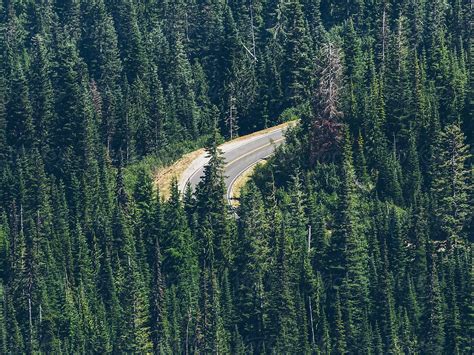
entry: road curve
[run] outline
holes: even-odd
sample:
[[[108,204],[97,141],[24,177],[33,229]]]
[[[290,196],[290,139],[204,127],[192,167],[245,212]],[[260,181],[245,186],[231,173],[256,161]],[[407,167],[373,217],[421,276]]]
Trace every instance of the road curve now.
[[[284,142],[284,132],[288,129],[288,125],[270,130],[260,134],[240,138],[234,141],[228,142],[218,147],[222,150],[225,163],[225,169],[224,173],[227,192],[227,198],[230,202],[232,187],[236,180],[240,176],[248,169],[258,162],[272,154],[278,146]],[[183,192],[188,182],[194,190],[203,175],[204,168],[210,159],[203,153],[194,160],[181,176],[179,180],[179,188]]]

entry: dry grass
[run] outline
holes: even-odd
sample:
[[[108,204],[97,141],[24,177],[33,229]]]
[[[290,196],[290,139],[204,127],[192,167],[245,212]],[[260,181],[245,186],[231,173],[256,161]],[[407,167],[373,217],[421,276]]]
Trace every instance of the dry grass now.
[[[283,123],[277,126],[275,126],[259,131],[243,136],[236,138],[231,141],[224,143],[224,145],[227,144],[241,141],[242,140],[255,137],[260,135],[274,131],[288,127],[292,127],[296,125],[299,121],[300,120],[296,121],[291,121]]]
[[[179,178],[195,159],[204,153],[204,149],[200,149],[185,155],[177,161],[172,165],[167,167],[163,167],[157,170],[154,174],[154,179],[155,187],[160,189],[161,196],[168,200],[170,194],[170,188],[173,178]]]

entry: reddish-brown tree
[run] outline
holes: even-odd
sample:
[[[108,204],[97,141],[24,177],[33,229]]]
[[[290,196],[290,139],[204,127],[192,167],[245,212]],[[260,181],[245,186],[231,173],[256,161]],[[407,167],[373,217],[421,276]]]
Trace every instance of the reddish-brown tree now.
[[[310,159],[312,164],[318,160],[326,161],[334,157],[338,150],[339,143],[342,138],[343,126],[340,119],[343,117],[343,112],[339,110],[339,101],[342,71],[339,47],[329,41],[322,46],[318,60],[316,78],[318,83],[315,91],[313,102],[313,110],[310,131]]]

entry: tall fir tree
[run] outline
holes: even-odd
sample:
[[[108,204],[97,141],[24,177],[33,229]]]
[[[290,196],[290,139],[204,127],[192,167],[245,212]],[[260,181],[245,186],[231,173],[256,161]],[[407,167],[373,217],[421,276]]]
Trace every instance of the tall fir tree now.
[[[465,144],[465,137],[457,122],[446,127],[440,135],[435,153],[435,162],[433,168],[433,173],[434,177],[432,186],[432,190],[435,204],[434,211],[438,225],[441,229],[438,236],[444,239],[448,239],[454,245],[459,241],[465,240],[465,234],[464,229],[469,222],[471,208],[469,204],[471,193],[470,177],[469,169],[466,164],[470,156],[469,151],[469,146]]]

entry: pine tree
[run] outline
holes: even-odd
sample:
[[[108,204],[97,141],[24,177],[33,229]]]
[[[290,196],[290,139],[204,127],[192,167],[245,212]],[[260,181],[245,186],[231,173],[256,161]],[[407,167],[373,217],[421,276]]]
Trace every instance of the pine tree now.
[[[71,174],[76,162],[72,162],[71,154],[81,151],[84,147],[84,124],[86,119],[84,109],[84,93],[81,86],[82,79],[80,71],[81,69],[75,46],[69,39],[61,38],[62,42],[58,51],[56,60],[54,89],[56,98],[55,105],[56,115],[56,119],[53,125],[52,139],[51,144],[56,147],[60,147],[59,155],[54,162],[54,167],[59,171],[63,172],[68,166],[72,168],[67,172]]]
[[[431,353],[444,353],[445,337],[444,325],[445,321],[443,311],[443,298],[441,291],[436,264],[434,264],[432,268],[430,277],[427,304],[426,326],[424,334],[424,348]]]
[[[447,311],[445,312],[446,316],[445,328],[446,338],[445,348],[452,353],[461,353],[461,329],[460,312],[456,287],[455,284],[455,259],[453,259],[444,261],[445,267],[445,273],[444,277],[446,281],[445,291],[446,297],[445,295]]]
[[[155,72],[152,75],[152,80],[150,97],[153,97],[150,106],[150,112],[151,120],[150,118],[151,141],[151,150],[156,153],[167,146],[167,134],[166,107],[162,85]]]
[[[196,104],[199,109],[199,117],[198,128],[199,134],[204,135],[211,134],[214,125],[214,121],[216,116],[215,107],[211,104],[209,83],[207,79],[206,75],[202,67],[198,61],[195,61],[192,66],[193,80]]]
[[[404,185],[404,199],[407,203],[414,204],[415,200],[419,195],[421,191],[422,183],[422,178],[420,168],[419,158],[417,148],[417,144],[416,139],[414,135],[413,129],[411,129],[408,144],[408,150],[406,158],[405,168]]]
[[[9,146],[10,145],[20,150],[23,147],[27,149],[33,146],[34,138],[34,129],[32,113],[32,109],[29,97],[29,91],[28,84],[25,77],[23,68],[17,57],[11,72],[10,88],[9,99],[6,106],[7,110],[7,129]]]
[[[182,123],[190,137],[196,137],[199,119],[199,115],[195,100],[195,95],[193,88],[191,66],[184,47],[184,39],[181,34],[177,34],[172,47],[172,68],[173,66],[172,76],[176,106],[176,113],[180,122]]]
[[[312,71],[311,54],[311,39],[307,32],[306,24],[302,6],[299,0],[293,0],[284,6],[284,14],[286,17],[286,26],[285,31],[287,35],[285,46],[286,61],[285,70],[283,76],[284,80],[283,85],[286,91],[287,101],[287,106],[292,107],[298,106],[308,100],[310,95],[308,89]]]
[[[8,348],[7,339],[7,332],[6,325],[7,321],[5,309],[5,294],[3,282],[1,283],[0,284],[0,348],[2,352],[6,353]]]
[[[346,121],[349,122],[352,132],[355,132],[355,127],[360,127],[362,115],[363,94],[364,80],[363,73],[364,75],[362,44],[360,39],[357,35],[352,19],[350,19],[344,28],[343,44],[342,49],[344,53],[344,89],[341,96],[343,102]]]
[[[324,27],[322,23],[321,16],[321,0],[304,0],[302,2],[306,18],[308,22],[308,26],[309,32],[313,37],[313,43],[320,39],[321,34],[324,30]]]
[[[230,87],[230,86],[235,78],[237,68],[236,63],[240,54],[240,50],[239,35],[235,21],[230,7],[227,5],[224,11],[223,28],[223,33],[224,37],[222,40],[220,56],[219,61],[222,72],[221,76],[223,77],[224,87]]]
[[[118,4],[114,4],[112,8],[112,13],[116,27],[119,43],[120,54],[123,61],[124,70],[127,76],[128,81],[133,83],[133,82],[137,77],[141,78],[145,74],[147,62],[145,52],[142,35],[139,26],[137,16],[137,6],[131,1],[125,1]],[[113,42],[113,34],[111,34],[111,39]],[[113,46],[108,48],[113,51]]]
[[[165,207],[165,212],[167,217],[165,225],[167,237],[166,242],[167,249],[166,254],[167,264],[166,275],[168,275],[168,284],[176,285],[173,289],[181,295],[177,303],[176,316],[181,317],[175,320],[179,323],[181,333],[188,341],[181,345],[186,349],[190,348],[188,342],[194,328],[193,320],[196,317],[199,286],[198,281],[199,277],[198,252],[195,248],[196,242],[192,233],[189,227],[178,186],[177,180],[173,180],[171,188],[171,195]]]
[[[120,338],[117,346],[119,351],[144,352],[150,351],[153,345],[151,339],[149,324],[149,315],[148,311],[149,307],[145,291],[144,279],[136,259],[137,257],[135,243],[129,229],[128,222],[120,205],[116,207],[116,217],[114,228],[114,237],[116,241],[118,251],[116,268],[124,273],[119,279],[120,291],[120,300],[122,309],[119,333]]]
[[[30,69],[31,73],[30,78],[31,99],[33,112],[33,119],[35,127],[35,140],[43,158],[47,158],[51,145],[51,132],[53,128],[54,116],[54,95],[50,75],[51,66],[49,60],[49,56],[43,38],[39,35],[34,37],[34,52],[32,65]]]
[[[197,324],[197,346],[199,351],[210,352],[218,352],[225,351],[228,347],[228,341],[226,332],[223,325],[221,309],[220,289],[217,282],[214,241],[214,233],[209,218],[202,223],[199,230],[200,246],[201,250],[199,255],[200,277],[199,310]]]
[[[170,279],[178,282],[180,291],[187,295],[183,300],[188,307],[192,306],[196,283],[197,276],[196,271],[196,256],[197,252],[192,247],[195,242],[188,225],[182,203],[177,180],[173,179],[171,187],[171,195],[165,206],[164,212],[167,218],[164,222],[164,226],[166,231],[166,237],[164,238],[164,245],[166,258],[165,269],[166,273]]]
[[[385,241],[388,249],[388,254],[391,271],[395,277],[396,280],[401,280],[404,273],[404,266],[406,263],[405,247],[406,243],[406,235],[403,227],[404,223],[404,217],[399,209],[395,207],[390,207],[388,218],[389,231]]]
[[[389,38],[385,71],[383,75],[384,82],[383,87],[385,91],[384,96],[386,100],[386,104],[385,108],[387,116],[386,124],[387,136],[397,140],[399,147],[405,147],[408,139],[408,131],[412,120],[413,120],[411,108],[412,89],[410,83],[408,64],[409,54],[407,47],[406,28],[406,18],[402,16],[398,21],[396,32],[392,33]]]
[[[145,156],[152,152],[152,142],[153,140],[151,127],[150,116],[148,109],[150,100],[147,89],[144,82],[138,77],[134,82],[130,89],[131,89],[129,100],[128,113],[127,111],[130,128],[131,128],[132,143],[134,147],[133,152],[139,156]]]
[[[195,15],[190,24],[190,32],[189,36],[192,40],[193,45],[191,51],[194,57],[201,58],[203,67],[209,79],[216,83],[220,76],[218,63],[219,39],[223,37],[222,21],[224,4],[215,0],[198,0],[195,6]],[[215,99],[214,93],[211,95],[212,99]],[[213,93],[216,88],[212,87]]]
[[[6,96],[4,84],[3,80],[0,80],[0,163],[0,167],[3,169],[8,152],[7,129],[7,123],[6,100]]]
[[[134,262],[130,260],[130,265],[127,269],[122,292],[121,300],[123,311],[122,318],[122,322],[120,330],[120,342],[117,347],[122,351],[141,352],[151,351],[152,345],[150,334],[148,317],[147,304],[144,293],[143,282],[133,264]]]
[[[169,335],[167,313],[167,308],[165,302],[165,285],[161,269],[161,255],[160,246],[158,238],[158,235],[155,235],[154,256],[154,263],[152,288],[151,293],[152,317],[152,327],[151,331],[153,344],[153,348],[156,353],[168,353],[172,350],[169,347]]]
[[[289,353],[297,351],[298,347],[298,333],[294,295],[291,287],[292,283],[291,272],[289,265],[289,242],[285,226],[285,222],[280,215],[275,222],[281,223],[277,231],[278,235],[274,247],[274,259],[271,268],[270,273],[273,277],[270,281],[271,289],[269,296],[269,330],[271,339],[273,343],[272,347],[276,352]]]
[[[345,334],[345,327],[341,307],[341,303],[339,293],[339,291],[336,291],[335,306],[335,318],[334,335],[335,341],[334,348],[335,352],[339,354],[343,354],[347,353],[347,346]]]
[[[391,353],[396,353],[400,352],[400,341],[397,333],[398,327],[398,320],[396,316],[393,283],[393,275],[390,270],[390,265],[388,257],[388,250],[385,244],[384,249],[383,264],[381,273],[379,276],[379,287],[380,291],[379,298],[379,319],[381,326],[381,334],[383,335],[382,339],[384,339],[384,352]]]
[[[81,9],[83,21],[83,33],[81,37],[80,48],[81,54],[88,65],[92,77],[98,82],[102,90],[106,88],[116,92],[122,70],[122,65],[119,54],[117,34],[115,29],[113,20],[105,5],[104,0],[88,0],[81,3]]]
[[[262,198],[255,185],[250,183],[240,200],[239,215],[239,236],[235,262],[236,272],[241,276],[237,281],[235,304],[238,314],[240,327],[239,332],[242,336],[244,341],[250,345],[255,352],[263,351],[264,345],[264,312],[262,305],[264,298],[264,279],[267,274],[269,250],[267,238],[268,228]]]
[[[454,245],[459,241],[464,239],[463,228],[469,223],[470,209],[468,202],[471,194],[469,171],[466,164],[470,156],[468,152],[469,146],[464,143],[464,135],[459,126],[460,125],[456,123],[447,126],[439,136],[438,141],[433,169],[433,173],[434,177],[432,186],[432,190],[435,201],[435,213],[437,224],[441,229],[441,233],[437,235],[444,239],[448,239]]]
[[[337,225],[333,238],[342,241],[344,277],[347,283],[345,290],[347,294],[340,294],[348,304],[346,307],[350,311],[352,320],[356,324],[363,324],[364,314],[368,306],[368,248],[367,241],[360,225],[360,221],[358,217],[354,212],[355,206],[359,204],[356,191],[355,176],[355,172],[353,166],[351,141],[348,129],[346,128],[343,156],[342,181],[341,188],[339,195],[340,200],[336,220]],[[362,345],[362,333],[357,333],[353,335],[356,340],[350,344],[352,348],[356,344]],[[335,285],[338,286],[336,273]],[[347,334],[349,338],[353,334]]]
[[[230,261],[230,238],[228,218],[227,203],[224,197],[225,191],[224,176],[223,178],[224,161],[221,155],[222,154],[217,145],[218,139],[217,130],[212,138],[210,138],[206,150],[209,161],[204,170],[204,174],[196,189],[196,194],[197,204],[196,208],[198,217],[198,223],[209,223],[209,226],[212,230],[213,241],[212,242],[216,261],[221,267]]]
[[[427,205],[427,199],[425,195],[419,195],[415,202],[412,211],[412,221],[409,236],[411,241],[414,245],[412,275],[413,275],[417,294],[424,297],[426,290],[425,290],[427,266],[427,256],[429,237],[429,228],[427,210],[426,203]]]
[[[22,353],[26,350],[24,346],[24,340],[22,335],[20,329],[18,321],[16,317],[16,312],[14,304],[12,300],[13,295],[9,291],[11,290],[8,288],[4,288],[3,293],[3,298],[5,306],[6,324],[6,328],[10,330],[8,331],[7,344],[7,349],[12,352]]]

